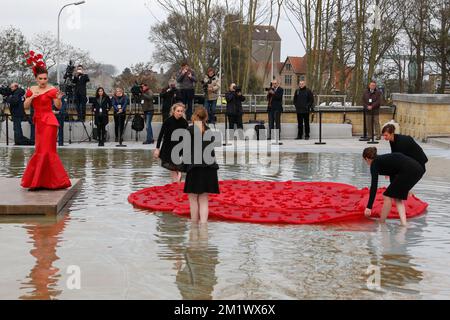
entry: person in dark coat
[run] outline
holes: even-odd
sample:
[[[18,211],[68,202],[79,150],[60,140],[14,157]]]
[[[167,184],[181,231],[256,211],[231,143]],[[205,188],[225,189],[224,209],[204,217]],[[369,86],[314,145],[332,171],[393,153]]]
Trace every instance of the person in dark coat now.
[[[112,105],[114,112],[115,134],[115,142],[122,142],[125,128],[126,111],[129,103],[128,97],[124,94],[124,90],[121,88],[116,88],[115,93],[111,100]]]
[[[22,122],[25,117],[24,102],[25,91],[16,83],[12,83],[10,86],[11,94],[7,97],[6,101],[9,105],[13,123],[14,141],[15,145],[32,145],[31,141],[23,135]]]
[[[95,118],[95,124],[98,130],[98,145],[103,147],[106,137],[106,126],[109,121],[109,111],[112,107],[112,103],[108,95],[107,95],[102,87],[99,87],[96,91],[96,95],[92,106]]]
[[[90,80],[88,75],[84,73],[83,67],[82,65],[78,65],[76,72],[73,79],[75,85],[74,94],[74,100],[76,105],[76,109],[78,114],[78,120],[84,122],[86,113],[86,104],[88,100],[87,97],[87,90],[86,88],[87,84]]]
[[[376,137],[377,141],[381,139],[380,124],[379,117],[379,113],[383,98],[381,92],[377,89],[375,81],[371,81],[368,88],[364,91],[363,96],[363,107],[366,112],[366,118],[367,134],[370,138],[372,135],[372,130]],[[372,115],[373,119],[374,128],[372,129]]]
[[[146,140],[142,143],[145,144],[153,144],[154,142],[152,126],[152,121],[154,113],[153,96],[153,92],[152,92],[147,84],[143,83],[142,85],[141,83],[141,96],[140,96],[142,107],[143,113],[144,111],[146,125],[147,129]]]
[[[181,64],[181,68],[177,74],[177,78],[178,88],[182,97],[182,101],[186,108],[186,112],[187,120],[189,121],[191,120],[193,105],[195,94],[195,83],[198,81],[194,72],[186,62]]]
[[[425,164],[429,161],[423,150],[411,136],[403,135],[399,134],[395,134],[395,126],[391,124],[388,124],[382,128],[382,134],[385,140],[389,141],[392,153],[398,152],[403,154],[415,160],[423,167],[424,171],[426,171]]]
[[[208,219],[209,211],[208,194],[219,194],[218,170],[219,168],[215,158],[214,148],[211,148],[211,144],[216,145],[217,141],[207,125],[208,113],[204,107],[197,107],[192,117],[193,123],[188,129],[191,139],[191,151],[189,157],[183,156],[183,160],[186,166],[187,174],[183,192],[188,194],[190,205],[191,220],[195,222],[206,223]],[[203,137],[200,141],[196,137]],[[201,150],[201,157],[197,158]],[[202,145],[200,150],[199,141]]]
[[[177,88],[176,87],[176,82],[174,79],[170,79],[172,80],[169,80],[168,86],[162,89],[160,95],[161,101],[162,99],[162,122],[163,122],[169,118],[172,106],[176,103],[178,102],[182,102],[182,98],[181,94]]]
[[[374,147],[368,147],[363,152],[363,158],[370,167],[371,177],[371,181],[370,194],[367,206],[365,210],[365,215],[369,218],[374,203],[378,187],[378,176],[382,175],[391,177],[391,183],[383,194],[383,207],[380,216],[380,222],[384,223],[391,209],[393,200],[397,207],[402,225],[406,226],[406,209],[403,201],[406,200],[410,191],[422,177],[425,171],[421,165],[413,159],[401,153],[394,153],[382,155],[377,155],[377,149]]]
[[[177,103],[172,106],[171,115],[162,125],[158,138],[156,148],[154,152],[154,157],[161,159],[161,166],[171,171],[172,182],[179,182],[181,179],[181,173],[184,169],[183,163],[177,164],[172,157],[172,151],[175,146],[181,142],[179,141],[172,141],[172,134],[179,129],[188,129],[188,123],[185,117],[185,106],[181,103]]]
[[[312,111],[314,106],[314,96],[311,90],[306,87],[305,81],[299,81],[299,88],[295,91],[293,101],[296,109],[298,125],[298,129],[297,140],[302,139],[303,135],[303,123],[305,130],[305,140],[308,140],[310,137],[310,124],[309,120],[310,116],[310,111]]]
[[[245,101],[245,97],[242,94],[240,88],[236,86],[233,82],[230,86],[229,91],[225,94],[226,102],[227,102],[226,109],[226,114],[228,121],[228,128],[234,130],[236,125],[238,129],[243,129],[243,122],[242,117],[243,113],[242,102]]]
[[[278,131],[278,137],[282,136],[281,135],[281,114],[283,111],[283,105],[282,107],[284,90],[279,85],[278,80],[273,80],[267,94],[268,106],[269,129],[268,140],[272,139],[271,138],[272,130],[277,129]]]

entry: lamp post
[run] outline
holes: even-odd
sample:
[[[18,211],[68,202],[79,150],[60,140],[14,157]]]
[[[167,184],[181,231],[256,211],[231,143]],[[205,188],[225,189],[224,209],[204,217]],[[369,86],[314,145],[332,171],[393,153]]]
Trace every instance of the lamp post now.
[[[271,81],[274,80],[274,51],[273,42],[271,45]],[[258,41],[258,45],[261,46],[266,46],[266,42],[263,43],[259,42]]]
[[[219,92],[219,96],[220,106],[222,106],[222,89],[221,91],[222,85],[222,49],[223,47],[222,42],[223,38],[222,33],[224,32],[220,32],[219,43],[219,77],[220,81]],[[240,19],[236,20],[230,21],[224,24],[224,28],[228,25],[232,23],[241,22],[243,21],[243,19]]]
[[[58,15],[57,26],[57,46],[56,65],[57,80],[58,86],[60,83],[59,63],[60,61],[60,19],[62,12],[66,7],[74,5],[77,6],[85,3],[85,1],[77,1],[79,2],[75,2],[64,5],[60,10]]]

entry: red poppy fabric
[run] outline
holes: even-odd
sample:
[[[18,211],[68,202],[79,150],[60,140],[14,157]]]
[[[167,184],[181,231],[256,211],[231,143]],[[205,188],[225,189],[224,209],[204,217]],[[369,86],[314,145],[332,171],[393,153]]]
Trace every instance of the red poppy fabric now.
[[[336,222],[346,220],[352,220],[365,219],[363,212],[367,203],[369,192],[367,188],[361,189],[345,184],[329,182],[295,182],[291,181],[283,182],[232,180],[227,180],[219,182],[221,194],[209,195],[209,213],[211,218],[246,222],[292,224],[310,224]],[[128,199],[130,203],[137,207],[154,211],[170,212],[180,215],[189,215],[189,203],[187,195],[183,193],[183,184],[174,183],[163,186],[150,187],[131,194]],[[408,219],[425,214],[428,204],[411,195],[406,202]],[[384,188],[378,190],[377,196],[371,215],[378,218],[381,211]],[[400,218],[394,204],[388,218],[395,219]]]

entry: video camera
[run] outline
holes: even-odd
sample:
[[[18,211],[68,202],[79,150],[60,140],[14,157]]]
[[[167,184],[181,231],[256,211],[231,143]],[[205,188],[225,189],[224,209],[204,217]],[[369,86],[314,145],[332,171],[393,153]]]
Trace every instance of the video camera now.
[[[132,94],[131,101],[133,103],[140,103],[140,97],[142,93],[142,86],[136,81],[133,86],[132,86],[130,90]]]
[[[133,96],[140,96],[142,93],[142,88],[140,84],[139,85],[137,81],[136,81],[134,85],[132,86],[131,90],[130,90]]]
[[[75,66],[72,60],[70,60],[63,77],[64,81],[64,82],[61,86],[61,91],[63,91],[67,96],[71,97],[74,93],[74,89],[76,85],[74,79],[74,74]]]
[[[1,85],[3,86],[0,86],[0,95],[4,97],[2,98],[5,98],[11,95],[12,93],[12,91],[9,86],[5,85]]]

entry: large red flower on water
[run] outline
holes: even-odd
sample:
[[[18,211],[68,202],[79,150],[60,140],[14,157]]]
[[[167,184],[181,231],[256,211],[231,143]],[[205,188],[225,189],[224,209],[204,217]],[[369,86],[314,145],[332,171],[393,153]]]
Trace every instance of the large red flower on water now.
[[[333,222],[356,219],[364,219],[363,212],[368,200],[368,189],[359,189],[353,186],[345,184],[328,182],[278,182],[256,181],[229,180],[220,182],[220,195],[210,195],[209,212],[211,218],[239,221],[269,223],[306,224]],[[170,212],[181,215],[189,215],[189,203],[187,195],[183,193],[183,184],[174,183],[163,186],[150,187],[131,194],[128,199],[134,206],[154,211]],[[416,217],[424,213],[428,205],[414,196],[410,196],[406,203],[408,218]],[[372,211],[372,216],[379,216],[382,205],[382,194],[385,189],[381,188],[378,192]],[[388,218],[398,218],[398,213],[394,205]]]

